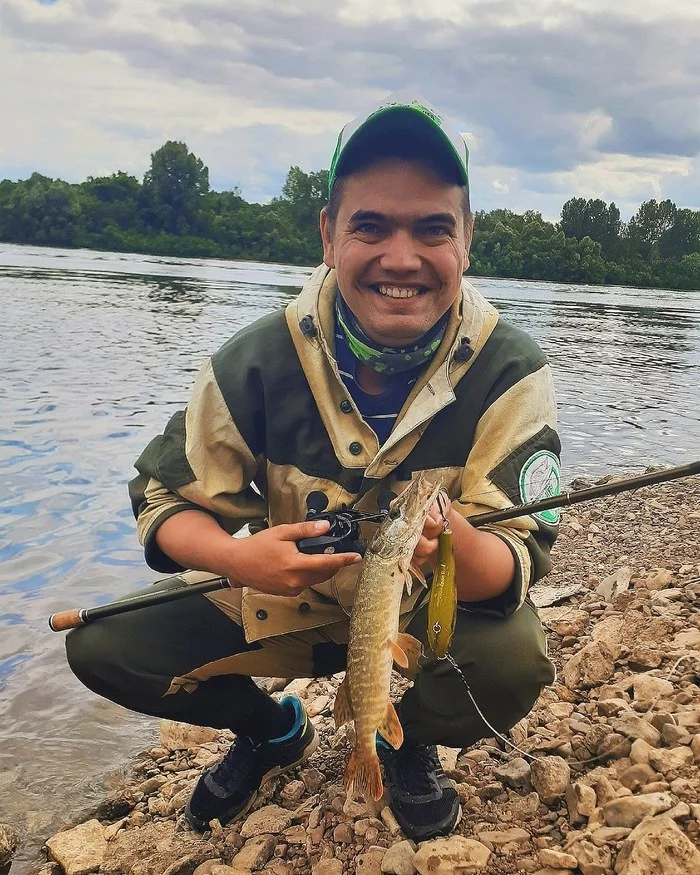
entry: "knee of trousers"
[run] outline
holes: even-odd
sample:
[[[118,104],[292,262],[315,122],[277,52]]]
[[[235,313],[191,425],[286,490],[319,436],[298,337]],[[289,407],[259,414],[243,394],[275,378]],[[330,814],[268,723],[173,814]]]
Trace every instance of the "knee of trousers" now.
[[[89,626],[76,628],[68,632],[65,641],[66,655],[69,666],[78,679],[85,683],[92,673],[95,663],[99,659],[100,641],[99,636],[94,635],[94,629]]]
[[[475,616],[459,619],[450,652],[467,680],[471,694],[479,709],[496,730],[504,733],[530,711],[544,687],[554,680],[554,667],[547,657],[545,636],[535,610],[523,605],[510,619],[500,620]],[[422,737],[437,731],[438,743],[456,747],[465,747],[492,733],[478,713],[463,680],[449,661],[427,658],[424,662],[413,689],[405,697],[412,721],[423,724]],[[517,617],[522,610],[528,613]]]
[[[74,674],[85,686],[101,695],[106,695],[121,686],[128,686],[128,682],[124,683],[118,681],[116,674],[129,673],[123,659],[123,648],[118,640],[114,639],[102,622],[97,622],[86,626],[74,629],[67,634],[65,643],[67,660],[70,668]],[[121,664],[117,672],[115,670],[117,664]]]

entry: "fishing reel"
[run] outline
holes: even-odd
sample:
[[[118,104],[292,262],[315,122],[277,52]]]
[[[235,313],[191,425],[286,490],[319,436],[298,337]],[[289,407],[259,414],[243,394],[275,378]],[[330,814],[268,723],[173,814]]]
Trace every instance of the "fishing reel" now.
[[[393,493],[382,493],[378,502],[380,509],[376,512],[365,512],[347,508],[324,512],[329,500],[323,492],[313,491],[307,496],[307,510],[306,519],[315,521],[328,520],[330,524],[329,530],[324,535],[302,539],[296,543],[300,552],[308,554],[332,554],[348,552],[356,552],[363,556],[367,544],[361,537],[360,522],[381,522],[388,512],[390,501],[395,497]]]

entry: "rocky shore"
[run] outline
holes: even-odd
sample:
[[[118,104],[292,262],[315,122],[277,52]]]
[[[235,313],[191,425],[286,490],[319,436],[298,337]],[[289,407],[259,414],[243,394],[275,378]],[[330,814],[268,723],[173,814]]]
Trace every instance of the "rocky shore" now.
[[[346,730],[334,731],[332,707],[340,676],[327,679],[266,682],[276,695],[292,691],[301,696],[321,737],[320,749],[305,765],[265,786],[252,811],[240,822],[197,836],[183,825],[182,809],[201,770],[217,761],[231,741],[226,733],[163,721],[159,746],[145,752],[133,766],[130,782],[81,819],[46,840],[46,862],[31,875],[244,875],[259,871],[277,875],[395,875],[473,873],[488,875],[690,875],[700,868],[700,476],[578,506],[565,512],[554,556],[555,571],[532,593],[549,633],[550,653],[558,668],[558,680],[542,694],[531,714],[509,733],[513,747],[494,737],[465,750],[440,749],[443,765],[458,786],[464,816],[452,836],[416,845],[404,838],[385,799],[372,806],[346,798],[341,776],[348,753]],[[17,837],[10,826],[0,826],[0,870],[9,863]]]

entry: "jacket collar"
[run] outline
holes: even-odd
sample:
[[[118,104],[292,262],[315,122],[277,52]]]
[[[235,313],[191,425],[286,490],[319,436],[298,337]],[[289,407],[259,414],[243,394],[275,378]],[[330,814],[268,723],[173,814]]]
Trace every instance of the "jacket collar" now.
[[[334,305],[337,288],[335,271],[322,264],[312,274],[297,297],[286,307],[286,319],[300,361],[317,403],[318,409],[344,467],[364,467],[368,477],[384,476],[407,456],[420,437],[420,426],[455,399],[454,386],[470,369],[498,321],[498,312],[465,278],[462,282],[461,294],[453,304],[444,338],[430,365],[414,386],[388,440],[380,449],[376,436],[358,414],[352,418],[339,412],[341,401],[347,400],[347,393],[337,370],[334,352]],[[356,455],[348,450],[352,443],[359,444],[363,451]]]

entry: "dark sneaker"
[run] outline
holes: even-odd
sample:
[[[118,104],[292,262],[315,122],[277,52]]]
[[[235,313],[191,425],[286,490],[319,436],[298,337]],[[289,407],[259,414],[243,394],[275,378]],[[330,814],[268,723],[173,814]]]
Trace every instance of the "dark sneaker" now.
[[[307,759],[318,748],[318,737],[301,703],[296,697],[288,696],[282,699],[280,704],[294,717],[294,724],[286,735],[256,744],[249,737],[238,736],[222,761],[201,776],[190,798],[185,811],[186,820],[194,830],[201,832],[207,829],[210,821],[217,818],[222,825],[246,813],[253,803],[262,784],[269,779],[283,773]]]
[[[399,749],[395,750],[378,737],[377,749],[391,793],[391,808],[406,837],[418,842],[449,833],[455,828],[461,816],[459,798],[454,784],[445,774],[441,766],[435,746],[405,740]]]

